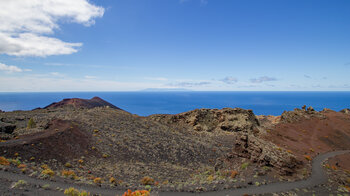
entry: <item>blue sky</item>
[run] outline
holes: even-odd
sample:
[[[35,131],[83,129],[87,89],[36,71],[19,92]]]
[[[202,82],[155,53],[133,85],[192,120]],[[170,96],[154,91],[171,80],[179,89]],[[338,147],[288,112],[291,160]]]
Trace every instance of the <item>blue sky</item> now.
[[[0,13],[0,92],[25,91],[134,91],[151,88],[168,89],[183,89],[208,91],[349,91],[350,84],[350,1],[346,0],[123,0],[99,0],[89,1],[83,0],[37,1],[35,6],[28,2],[24,3],[20,0],[14,0],[10,3],[0,2],[0,6],[9,12]]]

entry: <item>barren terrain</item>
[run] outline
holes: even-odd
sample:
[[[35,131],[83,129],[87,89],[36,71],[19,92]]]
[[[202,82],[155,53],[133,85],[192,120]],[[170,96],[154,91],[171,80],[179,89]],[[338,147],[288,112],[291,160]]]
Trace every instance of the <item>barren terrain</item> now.
[[[284,182],[304,180],[310,176],[312,160],[319,154],[350,149],[350,114],[345,111],[339,112],[328,110],[318,112],[310,108],[297,109],[284,113],[280,116],[255,116],[253,111],[236,108],[212,109],[199,109],[175,115],[154,115],[143,117],[131,114],[97,97],[90,100],[69,99],[30,111],[0,112],[0,158],[0,168],[6,172],[12,172],[37,179],[62,183],[61,189],[67,186],[95,186],[121,193],[128,189],[152,189],[152,195],[173,192],[204,192],[213,191],[224,194],[223,190],[236,190],[246,187],[258,187],[275,182]],[[322,183],[326,188],[312,186],[304,191],[293,190],[299,195],[315,192],[330,193],[342,193],[350,190],[349,153],[333,157],[324,165],[324,169],[331,174],[328,181]],[[60,189],[28,186],[29,195],[38,192],[50,191],[60,194]],[[26,194],[21,189],[11,188],[7,186],[0,187],[5,194]],[[11,184],[11,180],[2,175],[3,184]]]

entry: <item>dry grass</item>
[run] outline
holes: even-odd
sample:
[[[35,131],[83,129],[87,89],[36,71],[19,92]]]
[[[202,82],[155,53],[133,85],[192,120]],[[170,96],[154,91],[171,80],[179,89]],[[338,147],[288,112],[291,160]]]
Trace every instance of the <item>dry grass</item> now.
[[[0,159],[0,165],[6,165],[6,166],[10,165],[10,163],[6,158],[1,156]]]
[[[154,180],[153,178],[146,176],[147,177],[143,177],[140,182],[142,183],[140,184],[147,185],[153,185],[155,181]]]

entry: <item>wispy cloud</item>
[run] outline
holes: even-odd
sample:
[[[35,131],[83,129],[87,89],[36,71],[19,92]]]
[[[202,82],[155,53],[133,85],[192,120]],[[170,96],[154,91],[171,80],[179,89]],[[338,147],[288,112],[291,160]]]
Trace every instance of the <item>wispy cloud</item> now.
[[[10,1],[0,1],[0,6],[2,10],[0,13],[0,54],[4,54],[16,56],[36,56],[43,57],[53,55],[71,54],[77,52],[82,43],[73,43],[65,42],[57,38],[48,36],[49,34],[53,34],[55,29],[59,29],[59,21],[73,22],[87,26],[94,24],[94,18],[103,16],[104,12],[104,8],[93,5],[87,0],[59,0],[40,0],[32,1],[12,0]]]
[[[305,74],[304,77],[309,79],[313,78],[310,76]]]
[[[26,75],[22,77],[8,76],[0,77],[0,92],[33,92],[72,91],[132,91],[144,89],[149,88],[161,88],[164,87],[160,84],[155,83],[135,82],[123,82],[111,80],[100,80],[98,79],[90,80],[83,78],[56,77],[52,77],[52,75],[47,74],[45,75]]]
[[[230,76],[228,76],[224,78],[219,80],[220,81],[221,81],[227,84],[233,84],[238,82],[238,79],[234,77]]]
[[[20,72],[27,71],[33,71],[30,69],[22,69],[16,66],[12,65],[8,65],[1,63],[0,64],[0,71],[4,71],[8,73]]]
[[[273,77],[263,76],[258,78],[253,78],[249,80],[253,83],[260,83],[272,81],[277,81],[277,79]]]
[[[44,65],[51,66],[75,66],[75,64],[60,63],[44,63]]]
[[[51,72],[50,75],[57,77],[64,77],[65,75],[61,73],[57,72]]]
[[[205,86],[210,84],[212,83],[205,81],[201,81],[203,82],[184,82],[172,83],[168,84],[169,86],[182,87],[192,87]]]
[[[145,77],[144,79],[148,80],[161,81],[167,81],[168,79],[164,77]]]
[[[96,79],[98,77],[95,76],[87,75],[83,77],[86,79]]]

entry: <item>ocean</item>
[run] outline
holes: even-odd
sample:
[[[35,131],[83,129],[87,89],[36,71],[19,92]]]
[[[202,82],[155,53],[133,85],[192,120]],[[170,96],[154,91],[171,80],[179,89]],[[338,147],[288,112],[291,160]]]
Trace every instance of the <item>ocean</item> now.
[[[285,111],[293,110],[295,108],[300,108],[304,105],[311,106],[316,110],[320,110],[327,108],[338,111],[345,108],[350,108],[350,92],[207,92],[185,91],[183,92],[67,92],[33,93],[0,93],[0,110],[6,111],[21,110],[31,110],[35,108],[47,106],[53,102],[57,102],[65,98],[81,98],[88,99],[97,96],[131,113],[143,116],[154,114],[175,114],[199,108],[214,108],[237,107],[245,109],[252,109],[256,115],[279,115]]]

